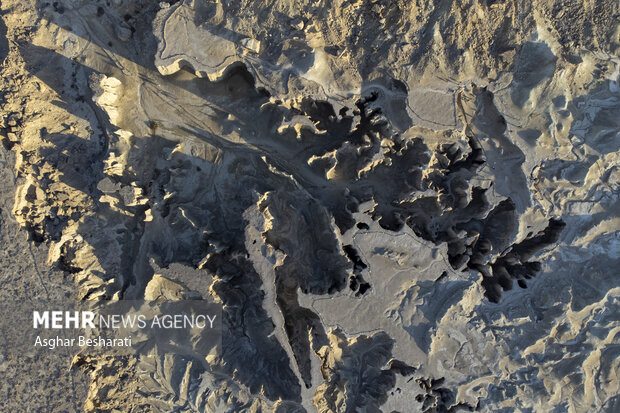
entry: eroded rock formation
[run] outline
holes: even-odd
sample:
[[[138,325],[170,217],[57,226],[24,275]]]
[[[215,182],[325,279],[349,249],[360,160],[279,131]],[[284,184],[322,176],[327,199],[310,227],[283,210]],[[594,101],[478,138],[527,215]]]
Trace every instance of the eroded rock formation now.
[[[33,242],[48,249],[49,263],[72,275],[80,300],[209,298],[223,305],[224,327],[222,353],[194,359],[156,348],[126,358],[80,357],[73,364],[87,372],[91,383],[84,406],[87,411],[386,412],[528,409],[614,412],[618,406],[618,311],[620,105],[618,4],[611,1],[552,2],[264,1],[26,1],[1,3],[8,44],[0,42],[3,75],[0,134],[5,147],[15,152],[17,184],[12,214]]]

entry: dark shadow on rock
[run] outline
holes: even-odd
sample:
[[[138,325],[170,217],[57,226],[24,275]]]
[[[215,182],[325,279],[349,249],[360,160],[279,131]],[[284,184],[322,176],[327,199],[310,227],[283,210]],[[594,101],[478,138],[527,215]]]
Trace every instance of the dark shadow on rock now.
[[[426,378],[423,377],[415,380],[424,393],[417,396],[415,400],[422,405],[419,411],[422,413],[454,413],[466,411],[476,411],[478,406],[473,406],[464,402],[457,402],[455,391],[443,385],[446,379],[442,378],[436,379],[430,377]]]
[[[417,369],[399,360],[392,358],[394,340],[384,332],[378,332],[371,335],[360,335],[353,340],[348,339],[340,329],[335,329],[331,334],[331,339],[337,346],[326,347],[323,351],[321,371],[324,382],[319,388],[315,397],[319,397],[325,411],[336,412],[377,412],[384,411],[379,407],[387,401],[392,389],[398,391],[401,389],[394,389],[397,381],[397,375],[407,377],[412,375]],[[409,381],[414,379],[410,376]]]
[[[6,36],[7,34],[7,29],[6,25],[0,15],[0,67],[4,62],[4,61],[8,54],[9,50],[9,46],[8,41]]]
[[[507,291],[513,289],[513,279],[522,288],[527,288],[527,281],[536,275],[541,270],[541,263],[537,261],[530,261],[533,255],[542,249],[553,244],[558,241],[560,234],[566,225],[563,221],[551,218],[545,229],[535,235],[530,236],[518,243],[514,244],[504,253],[487,266],[482,265],[472,262],[470,268],[478,270],[482,275],[482,285],[485,290],[485,295],[491,302],[498,303],[503,291]]]

